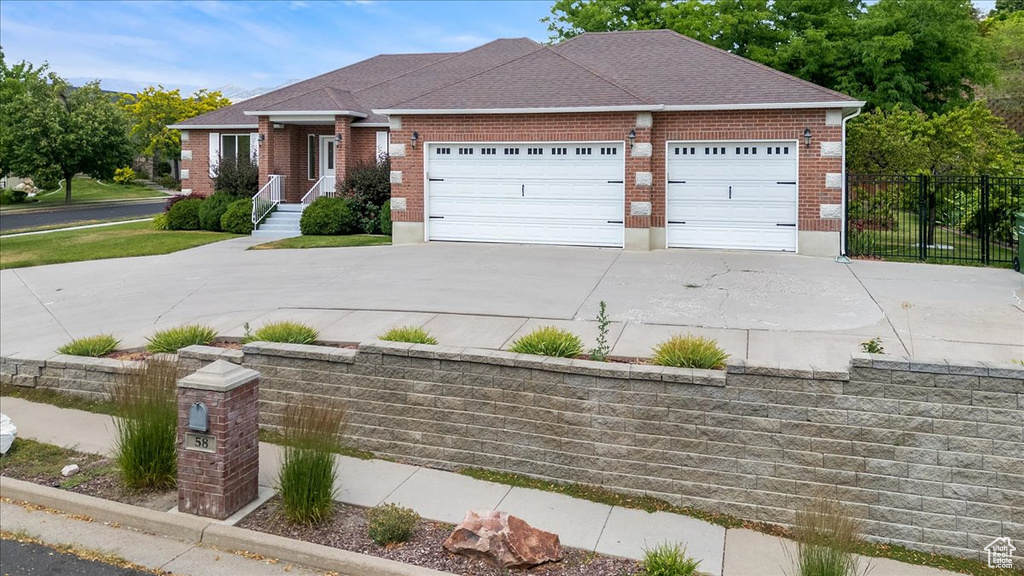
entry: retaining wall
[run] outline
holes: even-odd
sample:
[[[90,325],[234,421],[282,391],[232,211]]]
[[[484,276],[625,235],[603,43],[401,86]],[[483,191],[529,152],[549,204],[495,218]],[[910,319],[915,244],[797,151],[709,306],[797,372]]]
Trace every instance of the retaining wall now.
[[[680,505],[719,511],[754,520],[785,524],[814,495],[830,495],[848,503],[869,536],[925,551],[977,557],[994,538],[1004,536],[1024,543],[1024,366],[927,362],[889,356],[855,356],[848,371],[821,371],[810,367],[733,363],[723,372],[545,358],[484,350],[378,342],[362,344],[358,350],[253,342],[241,352],[196,346],[181,351],[180,359],[190,371],[216,358],[225,358],[259,371],[261,424],[276,427],[286,405],[307,396],[340,398],[348,403],[351,444],[380,454],[439,468],[480,467],[654,495]],[[1,366],[5,377],[74,391],[78,377],[92,369],[60,357],[37,364],[6,358]],[[82,391],[89,393],[96,377],[82,379]]]

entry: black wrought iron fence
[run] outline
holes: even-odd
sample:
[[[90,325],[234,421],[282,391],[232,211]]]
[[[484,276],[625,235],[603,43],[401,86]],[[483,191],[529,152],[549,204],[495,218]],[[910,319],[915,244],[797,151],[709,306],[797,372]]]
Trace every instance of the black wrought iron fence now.
[[[1015,214],[1024,210],[1024,178],[976,176],[876,175],[849,174],[847,180],[847,226],[846,249],[848,255],[897,260],[1003,265],[1012,263],[1017,241],[1013,230]]]

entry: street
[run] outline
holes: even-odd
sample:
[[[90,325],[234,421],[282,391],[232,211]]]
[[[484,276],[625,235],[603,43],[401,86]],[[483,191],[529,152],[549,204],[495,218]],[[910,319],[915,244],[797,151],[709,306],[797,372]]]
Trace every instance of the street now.
[[[61,575],[90,576],[144,576],[148,573],[107,564],[98,561],[86,560],[72,554],[60,553],[48,547],[31,543],[24,543],[5,539],[0,541],[0,574],[7,576],[38,575],[57,576]]]
[[[117,204],[109,204],[98,206],[78,206],[69,208],[57,207],[43,211],[24,213],[16,211],[0,212],[0,231],[4,231],[86,221],[120,219],[134,217],[142,218],[162,212],[166,203],[166,199],[160,198],[152,201]]]

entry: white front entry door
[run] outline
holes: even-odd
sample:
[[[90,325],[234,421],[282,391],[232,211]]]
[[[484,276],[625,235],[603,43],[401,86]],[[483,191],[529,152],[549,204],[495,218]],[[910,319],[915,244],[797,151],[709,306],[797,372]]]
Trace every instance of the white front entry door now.
[[[320,136],[320,176],[335,176],[335,156],[336,145],[335,136]]]
[[[479,144],[428,144],[427,149],[427,239],[433,240],[580,245],[622,247],[624,242],[624,143],[579,142],[547,143],[516,142]]]
[[[797,251],[798,189],[797,145],[795,141],[780,142],[758,141],[710,141],[706,142],[668,142],[667,150],[666,234],[668,247],[683,247]]]

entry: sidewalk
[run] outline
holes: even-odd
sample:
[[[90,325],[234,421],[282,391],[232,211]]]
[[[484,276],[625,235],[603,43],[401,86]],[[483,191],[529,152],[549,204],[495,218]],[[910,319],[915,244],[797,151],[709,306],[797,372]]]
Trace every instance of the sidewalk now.
[[[690,555],[701,561],[700,572],[717,576],[783,576],[793,570],[786,551],[789,541],[743,529],[726,529],[689,517],[666,513],[653,513],[605,505],[557,494],[482,481],[448,472],[378,460],[362,460],[339,456],[338,501],[368,507],[391,501],[413,509],[426,519],[458,524],[469,509],[499,509],[518,516],[536,527],[557,533],[564,545],[627,558],[642,559],[644,549],[666,541],[681,543]],[[0,409],[18,425],[19,436],[90,452],[109,453],[112,447],[113,424],[110,417],[4,397],[0,401]],[[952,576],[951,572],[900,563],[888,559],[872,558],[872,576]],[[260,485],[270,487],[279,465],[280,449],[273,444],[260,444]],[[192,572],[177,566],[173,571],[196,575],[222,573],[204,571],[199,563]],[[7,522],[7,508],[3,508],[5,529]],[[26,530],[36,532],[32,523]]]

